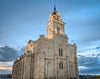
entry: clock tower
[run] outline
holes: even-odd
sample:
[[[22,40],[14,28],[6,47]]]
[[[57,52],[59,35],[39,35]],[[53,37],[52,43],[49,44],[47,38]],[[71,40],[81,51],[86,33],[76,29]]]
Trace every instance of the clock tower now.
[[[56,11],[56,7],[54,5],[54,10],[49,16],[49,21],[47,25],[46,24],[47,30],[47,38],[49,39],[53,39],[53,35],[54,33],[57,34],[61,35],[65,35],[64,32],[64,27],[65,23],[63,22],[62,21],[61,17],[59,13],[59,12]]]

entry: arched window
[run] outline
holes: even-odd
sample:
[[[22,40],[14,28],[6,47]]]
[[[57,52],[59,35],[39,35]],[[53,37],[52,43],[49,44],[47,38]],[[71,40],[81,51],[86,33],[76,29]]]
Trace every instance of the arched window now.
[[[59,64],[59,69],[63,69],[63,63],[61,61]]]
[[[59,48],[59,56],[63,56],[63,49],[61,48]]]
[[[57,33],[60,33],[60,27],[57,27]]]

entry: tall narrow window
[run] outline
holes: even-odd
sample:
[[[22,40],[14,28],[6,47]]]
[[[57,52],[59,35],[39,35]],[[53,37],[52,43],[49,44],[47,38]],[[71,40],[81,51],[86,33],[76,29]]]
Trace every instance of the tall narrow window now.
[[[59,69],[63,69],[63,63],[61,61],[59,64]]]
[[[61,48],[59,48],[59,56],[63,56],[63,49]]]
[[[57,33],[60,33],[60,27],[57,27]]]

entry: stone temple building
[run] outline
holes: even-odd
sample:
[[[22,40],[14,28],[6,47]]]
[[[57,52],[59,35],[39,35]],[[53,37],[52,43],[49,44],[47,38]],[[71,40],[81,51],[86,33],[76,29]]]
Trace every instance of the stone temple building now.
[[[47,36],[41,35],[40,36],[38,40],[36,41],[29,40],[29,42],[27,42],[27,47],[25,49],[25,53],[14,62],[12,74],[12,79],[79,79],[78,67],[77,56],[77,48],[75,43],[73,44],[68,44],[68,38],[64,31],[64,27],[65,23],[63,22],[62,21],[61,17],[59,13],[60,12],[57,12],[55,7],[54,6],[54,10],[49,16],[49,21],[47,25],[46,24],[47,32]]]

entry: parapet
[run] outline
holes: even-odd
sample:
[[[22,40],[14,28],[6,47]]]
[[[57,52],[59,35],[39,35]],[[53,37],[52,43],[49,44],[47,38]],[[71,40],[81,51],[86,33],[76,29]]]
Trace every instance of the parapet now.
[[[34,41],[33,40],[29,40],[28,44],[29,43]]]

